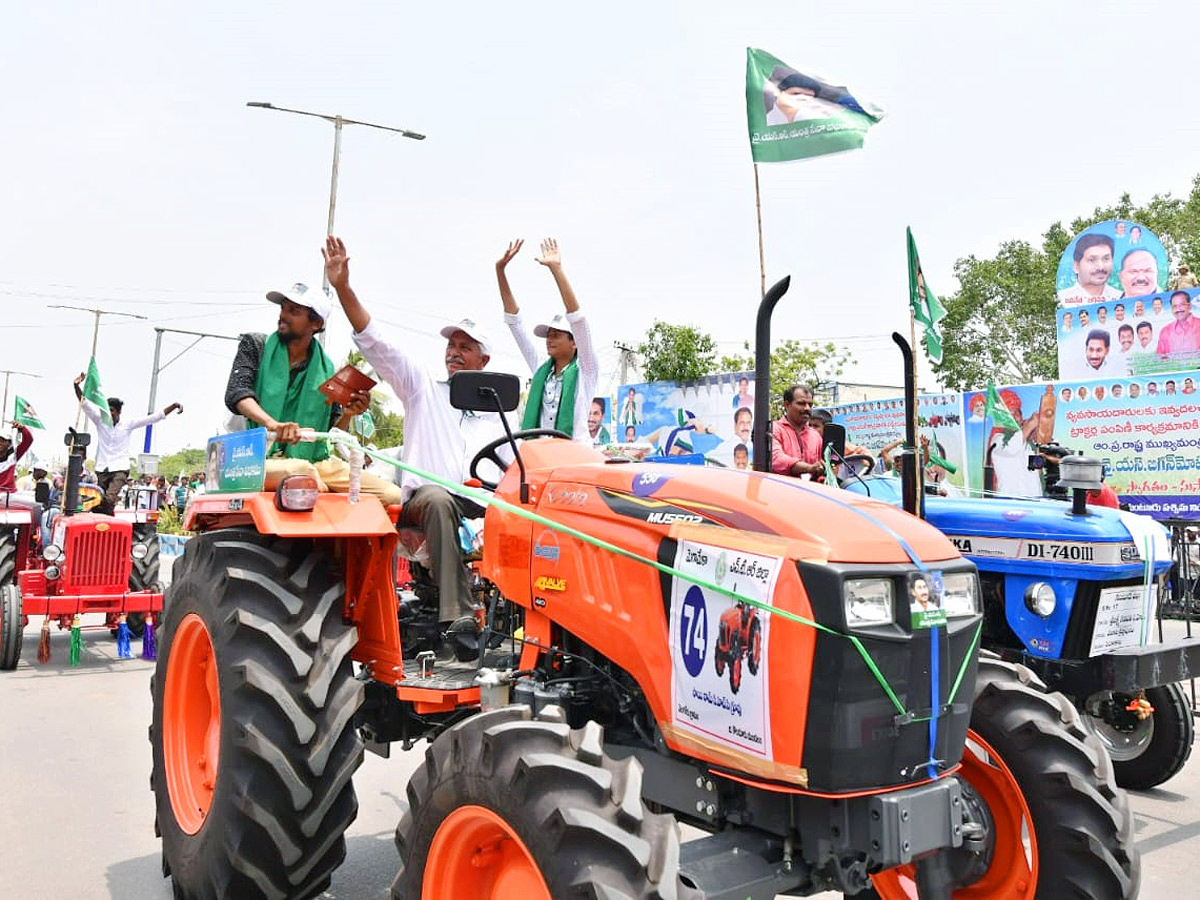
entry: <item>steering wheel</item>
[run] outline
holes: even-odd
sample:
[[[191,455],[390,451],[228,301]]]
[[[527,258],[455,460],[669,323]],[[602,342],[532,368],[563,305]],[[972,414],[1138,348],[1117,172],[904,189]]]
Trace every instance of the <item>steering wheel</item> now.
[[[860,478],[874,470],[876,464],[876,460],[871,454],[865,453],[851,454],[842,458],[841,462],[845,464],[850,470],[856,472]]]
[[[490,442],[484,446],[476,453],[469,466],[469,473],[472,478],[479,481],[484,488],[493,491],[497,488],[498,482],[487,481],[481,478],[478,473],[478,465],[485,460],[493,463],[502,471],[506,471],[510,464],[500,458],[497,452],[500,447],[509,443],[510,439],[507,434]],[[570,436],[559,430],[538,428],[515,431],[511,436],[513,441],[539,437],[556,437],[570,440]]]

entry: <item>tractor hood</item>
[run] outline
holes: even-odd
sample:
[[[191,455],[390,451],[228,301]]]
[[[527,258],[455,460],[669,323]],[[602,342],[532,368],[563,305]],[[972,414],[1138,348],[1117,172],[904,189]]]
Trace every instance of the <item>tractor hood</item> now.
[[[834,488],[782,476],[717,468],[646,463],[538,466],[536,441],[522,447],[532,489],[539,494],[539,509],[551,514],[555,507],[586,506],[592,510],[604,509],[604,514],[668,526],[675,522],[716,524],[745,531],[777,535],[794,542],[797,557],[834,562],[906,563],[916,558],[931,561],[951,559],[959,556],[952,543],[934,528],[891,505]],[[554,448],[546,447],[548,458]]]
[[[1170,538],[1165,529],[1150,517],[1103,507],[1087,506],[1087,515],[1074,515],[1068,502],[1053,500],[1032,500],[1011,498],[961,499],[927,496],[925,505],[927,520],[951,539],[962,553],[981,561],[986,558],[1030,560],[1114,566],[1143,566],[1148,558],[1156,575],[1170,567]],[[899,478],[881,477],[847,485],[850,491],[899,504]]]

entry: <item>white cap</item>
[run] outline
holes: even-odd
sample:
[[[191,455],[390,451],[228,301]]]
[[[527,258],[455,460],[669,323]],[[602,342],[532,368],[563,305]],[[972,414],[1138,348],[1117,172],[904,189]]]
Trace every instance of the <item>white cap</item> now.
[[[266,294],[266,298],[271,302],[281,305],[286,300],[313,310],[323,321],[327,321],[332,310],[332,299],[325,289],[310,289],[306,284],[297,282],[284,291],[271,291]]]
[[[462,331],[479,344],[484,355],[490,356],[492,351],[492,342],[486,331],[479,326],[474,320],[466,318],[453,325],[447,325],[440,330],[441,336],[449,340],[456,331]]]
[[[545,338],[550,328],[568,333],[573,337],[573,330],[571,324],[563,314],[557,314],[547,322],[537,324],[533,329],[534,335],[540,338]]]

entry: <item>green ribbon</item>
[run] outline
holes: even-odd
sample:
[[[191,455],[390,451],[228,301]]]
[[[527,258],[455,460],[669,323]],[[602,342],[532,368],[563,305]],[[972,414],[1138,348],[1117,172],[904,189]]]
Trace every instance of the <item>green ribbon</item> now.
[[[317,433],[313,437],[349,443],[374,459],[391,465],[434,483],[453,493],[467,498],[482,506],[492,506],[619,556],[636,561],[673,577],[679,578],[772,615],[812,628],[822,633],[849,640],[895,709],[903,716],[908,713],[861,641],[857,636],[840,632],[792,612],[775,607],[694,575],[679,570],[510,503],[486,492],[449,481],[404,462],[362,447],[342,433]],[[951,705],[957,695],[973,653],[981,637],[982,620],[977,627],[968,653],[964,655],[946,704]],[[928,721],[928,718],[914,718],[913,721]],[[934,716],[940,718],[940,711],[934,711]]]

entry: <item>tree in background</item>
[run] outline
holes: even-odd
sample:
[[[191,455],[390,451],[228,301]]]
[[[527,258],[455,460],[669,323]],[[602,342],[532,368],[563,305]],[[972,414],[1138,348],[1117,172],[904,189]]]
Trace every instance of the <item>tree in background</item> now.
[[[646,336],[646,340],[638,345],[637,351],[643,360],[643,375],[647,381],[693,381],[716,371],[716,346],[711,336],[692,326],[671,324],[656,319]]]
[[[203,470],[205,461],[206,452],[204,448],[185,448],[174,453],[160,457],[158,468],[158,473],[164,475],[170,480],[181,474],[190,474]]]
[[[957,260],[954,269],[961,290],[944,300],[948,315],[942,322],[944,354],[943,362],[932,367],[945,388],[955,390],[975,389],[990,379],[998,383],[1022,383],[1057,377],[1057,340],[1055,282],[1059,258],[1075,234],[1096,223],[1112,219],[1135,221],[1151,229],[1160,238],[1174,270],[1182,261],[1193,267],[1200,258],[1200,175],[1195,176],[1188,198],[1156,194],[1145,205],[1135,205],[1127,193],[1115,204],[1096,208],[1090,215],[1074,219],[1068,228],[1057,221],[1044,232],[1040,248],[1022,240],[1004,241],[995,257],[986,260],[971,256]]]
[[[387,411],[384,404],[384,395],[379,390],[372,390],[369,410],[375,426],[375,431],[367,441],[377,447],[394,447],[403,444],[403,415]],[[344,363],[365,369],[365,359],[359,351],[355,350],[349,353]]]
[[[782,415],[782,393],[794,384],[808,384],[813,388],[815,397],[820,398],[838,378],[852,359],[851,352],[832,343],[804,345],[796,339],[786,339],[776,345],[771,354],[769,391],[773,419]],[[722,357],[717,372],[755,371],[755,359],[750,345],[748,341],[744,345],[745,353]]]

